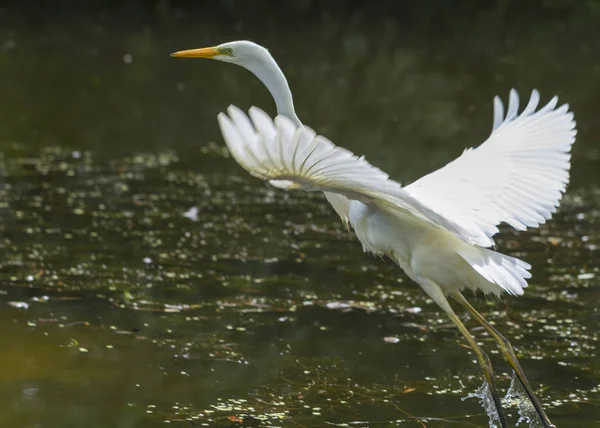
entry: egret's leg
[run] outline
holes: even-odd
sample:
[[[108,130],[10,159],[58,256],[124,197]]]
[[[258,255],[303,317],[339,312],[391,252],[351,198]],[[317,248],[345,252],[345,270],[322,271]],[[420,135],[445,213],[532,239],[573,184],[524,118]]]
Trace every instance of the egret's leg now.
[[[471,313],[474,318],[480,323],[497,342],[502,353],[515,372],[533,405],[537,413],[545,428],[554,427],[543,409],[541,404],[535,395],[521,367],[510,342],[491,325],[487,321],[465,298],[458,290],[451,296],[456,300],[467,310]]]
[[[501,424],[503,428],[507,427],[505,412],[502,406],[500,397],[497,390],[495,383],[493,369],[488,355],[481,349],[457,315],[453,312],[451,313],[447,313],[452,322],[456,325],[468,342],[475,354],[483,372],[485,379],[488,383],[498,414]]]
[[[507,428],[506,416],[495,384],[493,369],[488,355],[481,349],[450,305],[445,295],[438,285],[425,280],[418,282],[422,287],[437,304],[444,310],[451,321],[455,324],[466,339],[473,350],[481,367],[485,379],[489,386],[502,428]]]

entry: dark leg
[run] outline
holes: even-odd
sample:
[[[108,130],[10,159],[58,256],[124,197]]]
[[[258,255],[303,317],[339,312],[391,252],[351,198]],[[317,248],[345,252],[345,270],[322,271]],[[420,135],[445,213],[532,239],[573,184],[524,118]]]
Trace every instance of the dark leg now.
[[[503,336],[491,325],[487,321],[479,312],[477,312],[459,291],[452,293],[452,297],[460,303],[488,332],[497,342],[504,357],[513,369],[532,403],[544,427],[549,428],[555,427],[551,422],[543,409],[541,404],[535,395],[519,363],[512,346],[508,340]]]
[[[495,383],[493,369],[488,355],[481,349],[462,322],[453,311],[452,313],[448,313],[448,315],[451,320],[459,329],[473,350],[481,367],[484,376],[489,386],[498,414],[501,424],[503,428],[507,427],[506,417]]]
[[[466,339],[473,350],[476,356],[484,375],[485,379],[489,386],[502,428],[507,428],[506,416],[495,384],[493,371],[490,359],[485,352],[481,349],[462,322],[452,309],[445,294],[438,285],[428,280],[422,279],[418,282],[424,290],[444,311],[453,323],[455,324]]]

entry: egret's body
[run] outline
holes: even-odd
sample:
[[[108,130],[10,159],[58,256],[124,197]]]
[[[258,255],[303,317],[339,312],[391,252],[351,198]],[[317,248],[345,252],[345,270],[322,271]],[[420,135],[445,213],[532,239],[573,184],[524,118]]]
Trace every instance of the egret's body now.
[[[275,121],[255,106],[250,109],[249,116],[232,106],[218,118],[225,141],[237,162],[252,174],[280,188],[322,191],[344,223],[351,225],[366,251],[391,258],[439,305],[456,325],[474,350],[491,390],[502,426],[507,425],[494,380],[490,361],[450,306],[447,296],[453,297],[479,322],[498,343],[502,352],[523,385],[545,427],[552,426],[529,384],[509,342],[489,324],[466,300],[460,292],[465,289],[498,296],[505,292],[521,296],[529,278],[530,265],[519,259],[490,250],[499,222],[505,222],[520,230],[537,226],[549,219],[557,207],[568,182],[571,146],[575,138],[575,123],[567,105],[557,107],[557,97],[538,111],[539,94],[534,90],[525,109],[518,115],[519,99],[515,91],[511,91],[506,116],[501,100],[495,98],[493,130],[488,139],[476,149],[469,149],[453,162],[405,187],[390,179],[385,173],[302,125],[295,113],[291,93],[284,75],[266,49],[250,42],[230,42],[216,47],[177,52],[174,56],[213,58],[238,64],[252,71],[267,87],[275,99],[279,115]]]

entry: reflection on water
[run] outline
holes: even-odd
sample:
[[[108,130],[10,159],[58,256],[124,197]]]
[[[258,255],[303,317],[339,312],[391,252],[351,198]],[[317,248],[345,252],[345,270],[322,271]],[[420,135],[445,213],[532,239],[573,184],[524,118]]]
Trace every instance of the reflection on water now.
[[[370,25],[377,12],[344,10],[305,25],[312,30],[299,37],[293,21],[284,26],[275,11],[257,24],[226,18],[229,2],[214,7],[215,14],[173,9],[164,1],[151,10],[106,9],[95,14],[74,10],[77,20],[60,15],[36,24],[18,7],[0,9],[0,31],[1,111],[0,271],[0,427],[152,427],[166,424],[209,426],[487,426],[487,416],[476,400],[460,400],[481,385],[479,369],[456,331],[432,302],[393,264],[364,255],[357,241],[346,231],[319,195],[280,192],[248,176],[224,153],[214,116],[230,103],[272,108],[267,92],[244,69],[203,61],[169,61],[168,52],[238,38],[252,38],[270,47],[290,78],[302,120],[407,182],[459,153],[464,145],[483,140],[491,127],[491,97],[516,85],[522,93],[535,86],[548,98],[555,93],[572,104],[581,130],[574,152],[574,180],[560,212],[543,229],[521,233],[505,229],[498,240],[500,247],[534,265],[532,285],[524,296],[496,302],[473,301],[513,341],[529,378],[552,419],[560,427],[584,427],[600,421],[600,367],[598,362],[600,205],[597,110],[597,48],[589,42],[598,31],[588,15],[579,16],[578,32],[561,30],[562,20],[549,13],[521,28],[508,10],[506,27],[491,26],[492,16],[481,11],[471,26],[434,22],[385,15],[380,25]],[[473,332],[493,358],[502,390],[509,389],[512,374],[487,335],[474,327]],[[517,405],[509,408],[511,422],[519,420]]]

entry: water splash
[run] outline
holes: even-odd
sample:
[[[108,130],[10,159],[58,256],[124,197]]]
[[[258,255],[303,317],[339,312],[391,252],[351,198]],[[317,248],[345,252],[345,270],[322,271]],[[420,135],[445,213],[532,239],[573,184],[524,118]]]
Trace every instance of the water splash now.
[[[510,385],[502,401],[504,408],[516,407],[519,415],[519,419],[514,426],[518,426],[521,422],[527,424],[529,428],[538,428],[542,427],[537,416],[535,409],[517,378],[515,373],[513,372]],[[480,404],[485,411],[489,419],[489,428],[498,428],[501,426],[499,417],[497,411],[488,383],[484,381],[482,385],[473,392],[460,399],[464,401],[471,398],[478,398]]]
[[[485,411],[489,419],[489,428],[497,428],[501,427],[500,419],[488,384],[485,380],[483,384],[472,393],[470,393],[466,396],[461,398],[462,401],[472,398],[478,398],[480,404]]]
[[[507,407],[511,407],[516,406],[519,416],[519,418],[515,425],[517,426],[522,422],[527,423],[529,428],[537,428],[542,426],[539,421],[537,414],[533,405],[529,399],[521,384],[518,380],[515,373],[513,372],[510,385],[504,398],[503,399],[503,404]]]

